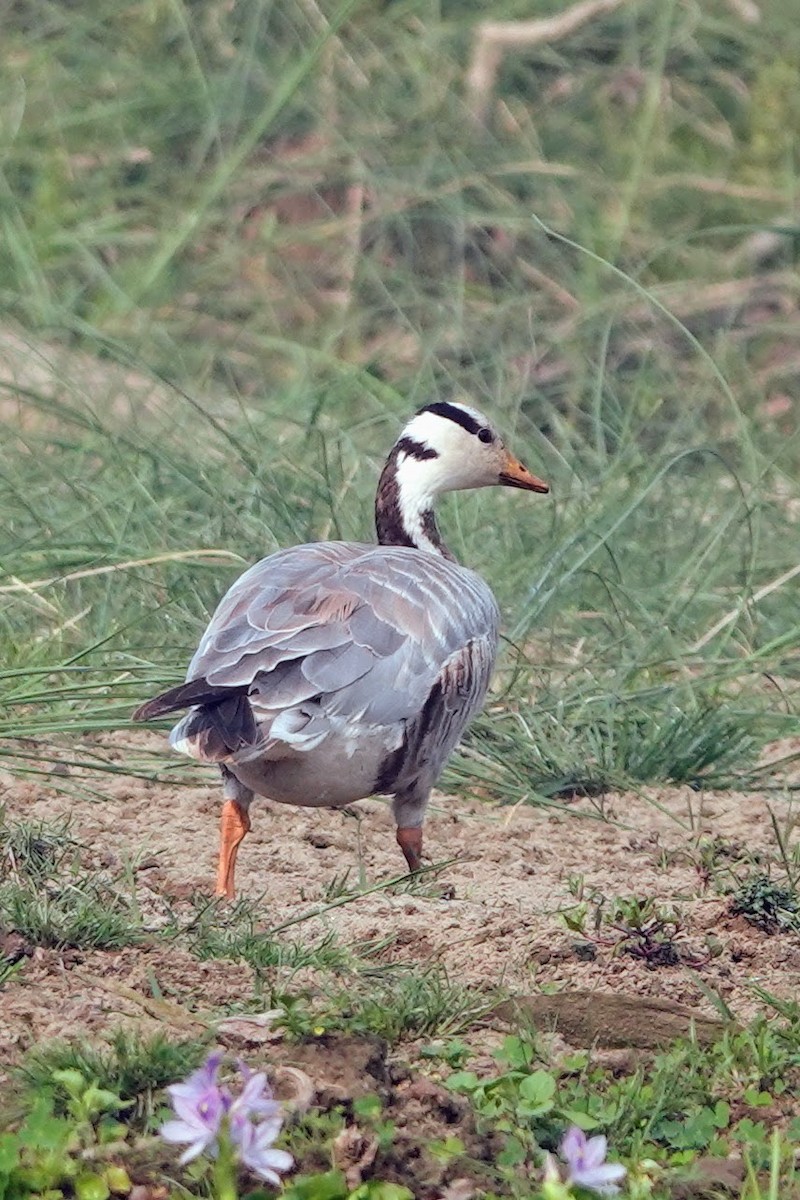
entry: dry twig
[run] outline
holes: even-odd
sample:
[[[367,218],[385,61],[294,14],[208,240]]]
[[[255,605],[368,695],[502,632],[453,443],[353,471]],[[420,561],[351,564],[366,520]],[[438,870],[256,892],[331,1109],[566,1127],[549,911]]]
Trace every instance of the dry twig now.
[[[583,0],[553,17],[526,21],[512,21],[506,22],[484,21],[479,24],[475,32],[473,55],[466,82],[468,101],[474,119],[479,122],[484,121],[489,100],[503,55],[506,50],[528,49],[537,45],[558,41],[570,35],[589,22],[619,8],[627,0]]]

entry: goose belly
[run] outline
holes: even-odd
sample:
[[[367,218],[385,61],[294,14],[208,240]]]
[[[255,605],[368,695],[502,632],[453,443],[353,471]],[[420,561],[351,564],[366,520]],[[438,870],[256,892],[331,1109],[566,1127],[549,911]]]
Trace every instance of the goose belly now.
[[[383,727],[370,730],[362,730],[357,737],[329,736],[312,750],[300,751],[281,758],[262,757],[246,760],[235,758],[226,762],[228,768],[242,784],[257,794],[281,803],[307,807],[339,807],[374,794],[376,781],[388,754],[397,747],[402,735],[400,731]]]

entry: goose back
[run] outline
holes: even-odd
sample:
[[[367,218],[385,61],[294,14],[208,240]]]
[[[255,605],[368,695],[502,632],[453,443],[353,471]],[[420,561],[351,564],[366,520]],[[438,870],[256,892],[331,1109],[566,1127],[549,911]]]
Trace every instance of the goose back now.
[[[473,678],[476,668],[470,667],[470,687],[479,689],[478,706],[484,695],[497,645],[499,613],[490,588],[475,572],[432,554],[407,547],[387,547],[347,542],[322,542],[284,549],[255,564],[234,583],[219,605],[187,670],[187,682],[203,680],[216,689],[246,689],[259,719],[316,699],[324,716],[380,727],[419,718],[444,668],[472,642],[480,643],[480,679]],[[464,691],[465,677],[460,677],[456,690]]]

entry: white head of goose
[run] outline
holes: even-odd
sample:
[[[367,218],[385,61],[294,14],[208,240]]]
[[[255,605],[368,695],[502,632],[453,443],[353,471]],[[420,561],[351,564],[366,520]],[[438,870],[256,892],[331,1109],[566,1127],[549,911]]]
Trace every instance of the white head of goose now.
[[[225,787],[216,893],[233,898],[236,850],[250,826],[249,807],[255,793],[292,805],[340,807],[373,794],[392,794],[398,842],[411,872],[420,868],[423,824],[429,794],[464,729],[483,703],[497,650],[499,613],[492,591],[476,573],[456,563],[440,537],[433,514],[435,496],[446,491],[502,484],[544,494],[549,488],[509,453],[497,431],[481,413],[461,403],[437,402],[418,410],[391,450],[379,482],[376,500],[377,545],[348,542],[317,542],[280,550],[247,570],[224,595],[190,663],[185,683],[145,703],[132,716],[145,721],[188,707],[189,711],[170,733],[170,745],[198,760],[219,765]]]

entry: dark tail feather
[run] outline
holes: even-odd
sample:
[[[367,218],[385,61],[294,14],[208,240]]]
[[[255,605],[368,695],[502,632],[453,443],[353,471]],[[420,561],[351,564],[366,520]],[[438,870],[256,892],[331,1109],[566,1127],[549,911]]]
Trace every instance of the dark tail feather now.
[[[170,712],[193,706],[218,705],[234,696],[238,696],[247,690],[210,685],[205,679],[201,678],[180,685],[146,702],[135,710],[131,719],[135,721],[149,721]]]
[[[253,746],[258,741],[258,729],[247,694],[229,694],[227,698],[215,704],[195,708],[174,728],[170,736],[170,743],[178,750],[203,761],[222,761],[246,746]]]

